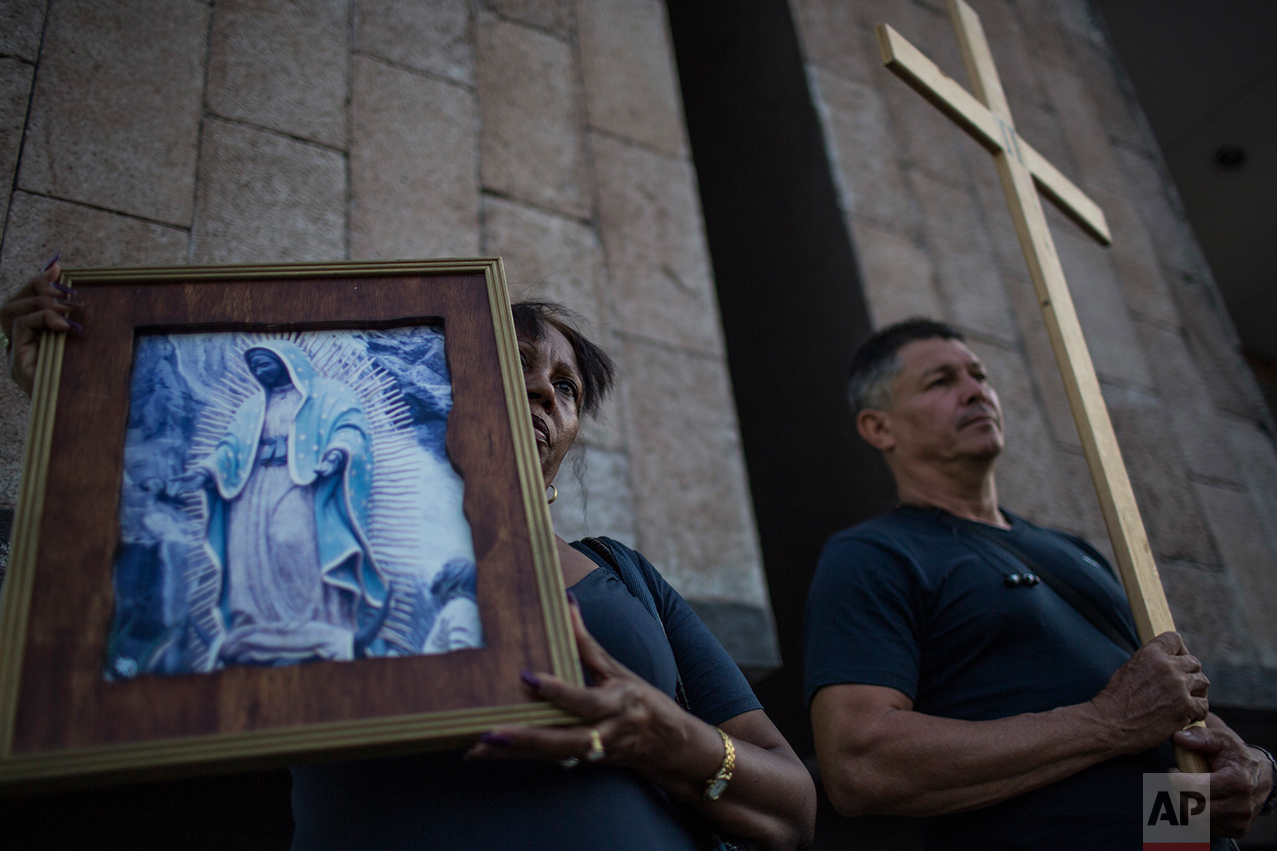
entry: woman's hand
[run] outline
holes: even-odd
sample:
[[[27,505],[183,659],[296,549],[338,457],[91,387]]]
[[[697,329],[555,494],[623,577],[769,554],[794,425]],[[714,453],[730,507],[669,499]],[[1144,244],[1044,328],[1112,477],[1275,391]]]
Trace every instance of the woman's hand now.
[[[8,298],[0,308],[0,329],[11,343],[7,356],[9,373],[26,395],[30,396],[33,388],[40,335],[46,330],[79,333],[84,329],[70,317],[80,303],[74,300],[76,293],[58,282],[60,275],[59,254],[44,267],[41,273],[28,281]]]
[[[546,701],[584,720],[583,724],[564,727],[501,727],[490,732],[467,754],[472,758],[533,758],[559,761],[577,759],[630,767],[662,786],[682,773],[704,780],[717,772],[723,757],[723,742],[713,728],[681,709],[673,700],[610,656],[587,631],[576,604],[568,607],[582,662],[595,685],[578,688],[551,674],[523,672],[523,685],[532,697]],[[597,733],[602,754],[594,747],[593,734]]]
[[[579,689],[550,674],[524,672],[523,681],[529,693],[585,720],[583,724],[563,727],[500,727],[484,735],[466,756],[477,759],[530,758],[561,761],[567,767],[584,760],[629,767],[693,808],[721,833],[752,839],[765,849],[791,849],[812,842],[816,802],[814,783],[804,766],[762,709],[748,711],[722,722],[720,728],[732,737],[736,751],[735,771],[726,791],[716,802],[702,800],[708,780],[718,772],[724,761],[724,743],[717,730],[679,707],[674,701],[611,657],[588,633],[574,600],[569,611],[582,662],[596,685]],[[596,748],[592,733],[597,733],[601,756]]]

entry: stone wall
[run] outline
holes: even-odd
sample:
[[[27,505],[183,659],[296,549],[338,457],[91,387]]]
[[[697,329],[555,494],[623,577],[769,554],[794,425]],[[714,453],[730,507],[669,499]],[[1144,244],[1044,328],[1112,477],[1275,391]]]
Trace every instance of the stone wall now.
[[[64,265],[194,264],[503,255],[513,294],[561,299],[581,312],[622,367],[620,390],[598,422],[587,425],[574,468],[560,478],[554,523],[565,537],[604,533],[640,547],[723,635],[741,664],[766,667],[776,662],[775,643],[664,7],[660,0],[293,0],[127,0],[0,0],[0,219],[6,221],[0,253],[0,290],[9,292],[61,249]],[[0,384],[0,512],[14,507],[26,405],[8,381]]]
[[[1085,0],[970,0],[985,28],[1019,133],[1103,207],[1114,235],[1113,247],[1101,249],[1049,206],[1048,216],[1178,625],[1192,650],[1207,660],[1214,701],[1223,704],[1277,707],[1277,462],[1268,415],[1156,147],[1096,19]],[[872,25],[886,21],[969,89],[958,46],[942,0],[789,0],[803,46],[809,85],[819,110],[875,327],[918,314],[941,317],[961,328],[987,363],[1006,410],[1008,447],[998,475],[1002,503],[1035,521],[1079,533],[1107,550],[1107,538],[1059,376],[991,157],[881,64]]]

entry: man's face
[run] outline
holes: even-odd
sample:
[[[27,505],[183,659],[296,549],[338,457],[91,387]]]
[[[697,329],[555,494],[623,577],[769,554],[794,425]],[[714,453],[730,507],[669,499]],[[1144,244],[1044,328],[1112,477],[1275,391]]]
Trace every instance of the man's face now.
[[[924,463],[942,463],[964,460],[993,460],[1003,449],[1002,414],[996,392],[989,386],[983,364],[961,341],[934,338],[907,343],[896,353],[902,368],[892,384],[893,403],[889,413],[892,450],[897,457]]]

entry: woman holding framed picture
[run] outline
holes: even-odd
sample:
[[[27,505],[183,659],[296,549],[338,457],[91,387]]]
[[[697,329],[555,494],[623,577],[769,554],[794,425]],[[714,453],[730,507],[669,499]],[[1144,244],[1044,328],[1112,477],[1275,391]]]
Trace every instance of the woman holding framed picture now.
[[[608,538],[571,543],[555,539],[587,685],[579,688],[544,672],[523,671],[522,684],[530,700],[544,700],[584,720],[578,725],[554,727],[502,727],[489,731],[467,752],[358,761],[293,768],[294,848],[710,848],[722,846],[724,836],[741,847],[796,848],[811,842],[815,811],[815,788],[804,766],[762,709],[735,663],[690,608],[640,554]],[[545,301],[515,303],[513,316],[542,477],[548,492],[579,431],[581,416],[594,414],[613,384],[614,365],[606,353],[580,333],[570,310]],[[9,373],[28,394],[34,377],[38,338],[43,331],[84,333],[74,318],[75,296],[59,286],[56,258],[0,308],[0,329],[7,335]]]

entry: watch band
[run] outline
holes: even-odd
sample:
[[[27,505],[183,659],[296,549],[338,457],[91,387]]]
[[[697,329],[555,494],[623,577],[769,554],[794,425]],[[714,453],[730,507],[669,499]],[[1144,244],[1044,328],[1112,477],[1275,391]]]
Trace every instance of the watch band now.
[[[706,787],[702,798],[709,802],[717,801],[726,790],[735,768],[735,746],[730,736],[721,729],[716,727],[716,730],[722,738],[724,746],[724,757],[723,762],[717,773],[706,781]]]
[[[1249,745],[1254,749],[1260,751],[1268,760],[1272,768],[1272,786],[1268,795],[1258,814],[1262,816],[1272,813],[1277,807],[1277,760],[1267,749],[1254,745]]]

